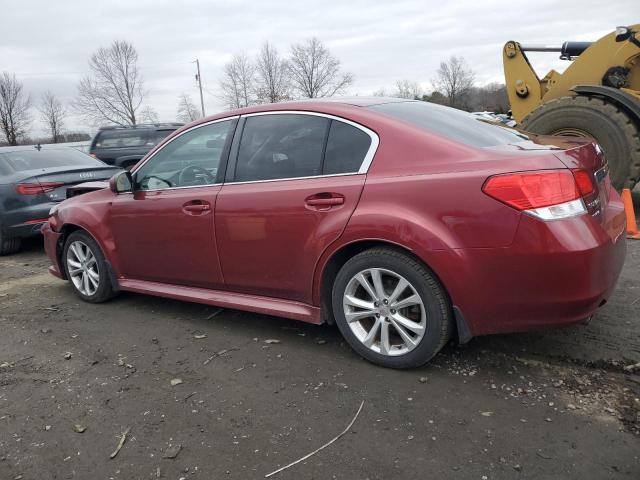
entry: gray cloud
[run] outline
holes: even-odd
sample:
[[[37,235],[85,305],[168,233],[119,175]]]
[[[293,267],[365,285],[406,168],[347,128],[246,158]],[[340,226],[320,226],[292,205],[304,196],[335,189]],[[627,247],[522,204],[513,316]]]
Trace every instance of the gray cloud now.
[[[619,0],[614,3],[589,0],[541,0],[527,10],[501,0],[441,2],[431,1],[297,1],[269,0],[260,2],[185,0],[179,2],[162,0],[112,0],[108,2],[68,0],[57,2],[32,0],[21,2],[2,12],[0,27],[3,33],[0,43],[0,70],[15,71],[35,100],[48,88],[69,103],[74,97],[78,80],[86,71],[87,61],[92,52],[116,39],[125,39],[135,44],[140,56],[140,65],[149,94],[148,103],[158,111],[161,119],[174,120],[179,94],[185,92],[197,98],[192,60],[199,57],[206,91],[205,102],[208,114],[224,109],[216,95],[218,79],[224,64],[234,52],[243,51],[254,56],[264,40],[269,40],[284,54],[291,44],[313,36],[318,36],[356,77],[350,94],[368,94],[382,87],[392,90],[396,80],[405,78],[420,82],[427,90],[440,61],[452,55],[463,55],[476,73],[479,84],[502,80],[501,47],[509,39],[533,43],[558,44],[566,40],[593,40],[630,21],[629,13],[637,10],[637,0]],[[531,56],[538,73],[543,74],[550,68],[563,69],[567,66],[553,54]],[[69,120],[70,127],[80,128],[84,126],[79,118]],[[33,131],[38,134],[40,126],[34,112]]]

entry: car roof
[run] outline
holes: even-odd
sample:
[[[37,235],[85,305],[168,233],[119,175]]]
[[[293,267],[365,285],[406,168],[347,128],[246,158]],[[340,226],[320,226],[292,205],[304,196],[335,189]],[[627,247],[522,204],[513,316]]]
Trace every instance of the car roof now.
[[[115,125],[109,125],[100,127],[99,132],[110,131],[117,131],[122,130],[126,131],[133,130],[175,130],[183,126],[185,123],[173,122],[167,123],[147,123],[132,125],[123,126]]]
[[[274,103],[261,104],[237,109],[220,112],[197,120],[188,124],[180,129],[180,131],[214,120],[255,113],[275,111],[313,111],[330,114],[343,113],[349,109],[354,109],[358,110],[363,107],[393,103],[414,102],[419,100],[384,97],[366,97],[355,96],[351,97],[331,97],[307,99]]]
[[[42,151],[63,150],[76,149],[72,146],[52,145],[41,145],[39,150],[36,145],[22,145],[20,146],[8,146],[0,147],[0,153],[4,153],[24,151]]]

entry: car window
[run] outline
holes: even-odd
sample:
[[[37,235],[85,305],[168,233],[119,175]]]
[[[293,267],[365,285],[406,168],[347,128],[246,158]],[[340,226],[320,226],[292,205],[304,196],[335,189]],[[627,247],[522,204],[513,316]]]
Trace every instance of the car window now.
[[[176,130],[174,129],[170,130],[151,130],[148,134],[147,145],[155,145],[160,142],[166,137],[174,131]]]
[[[322,171],[323,148],[330,120],[324,117],[299,114],[270,114],[250,117],[246,119],[239,148],[235,176],[235,181],[250,181],[304,177],[320,175]]]
[[[491,124],[472,114],[459,110],[431,103],[420,101],[412,102],[399,102],[374,105],[366,108],[394,117],[464,144],[474,147],[488,147],[500,145],[517,143],[529,140],[527,136],[517,131],[495,124]]]
[[[172,139],[155,154],[135,173],[136,189],[143,190],[152,190],[181,187],[208,185],[216,183],[216,179],[218,168],[228,135],[234,122],[233,120],[227,120],[196,128]]]
[[[100,132],[97,140],[95,144],[95,148],[115,148],[138,147],[143,146],[147,143],[148,135],[148,131],[140,129],[128,129],[126,130],[107,130]]]
[[[323,174],[334,174],[358,172],[371,145],[371,137],[366,133],[358,128],[340,121],[332,120],[327,143],[323,167]]]
[[[88,155],[70,147],[64,147],[60,148],[52,149],[43,148],[40,150],[20,150],[0,153],[0,163],[4,165],[6,169],[15,172],[38,169],[61,167],[86,166],[97,167],[105,167],[104,163]]]

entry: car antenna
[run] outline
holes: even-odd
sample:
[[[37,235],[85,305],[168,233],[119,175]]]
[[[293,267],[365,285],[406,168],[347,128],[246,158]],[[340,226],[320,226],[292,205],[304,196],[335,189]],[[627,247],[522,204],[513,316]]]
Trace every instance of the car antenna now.
[[[35,148],[39,151],[40,151],[42,147],[39,142],[37,145],[34,145],[34,149]]]

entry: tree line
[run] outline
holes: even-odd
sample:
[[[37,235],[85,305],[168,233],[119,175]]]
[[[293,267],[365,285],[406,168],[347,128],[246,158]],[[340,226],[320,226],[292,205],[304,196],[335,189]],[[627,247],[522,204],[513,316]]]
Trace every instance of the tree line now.
[[[317,38],[313,37],[301,43],[292,44],[287,54],[283,56],[270,42],[265,42],[256,56],[252,58],[243,52],[235,53],[224,67],[218,83],[216,96],[230,109],[294,99],[326,97],[345,93],[354,80],[352,73],[343,71],[340,60]],[[50,91],[45,91],[38,100],[35,108],[41,122],[46,128],[50,142],[83,140],[89,135],[66,131],[65,124],[71,112],[81,116],[89,125],[96,126],[107,124],[124,126],[142,123],[158,123],[159,116],[153,107],[145,103],[149,95],[138,67],[138,54],[132,43],[117,40],[107,47],[102,47],[92,54],[88,63],[88,73],[78,82],[76,100],[66,105]],[[483,86],[476,86],[475,74],[462,57],[453,56],[441,63],[431,82],[431,93],[426,93],[418,82],[405,79],[396,81],[394,89],[378,89],[373,95],[415,99],[446,105],[470,111],[491,111],[505,113],[509,107],[504,85],[496,83]],[[15,74],[4,72],[0,76],[0,130],[5,144],[14,145],[29,142],[28,131],[32,121],[33,100]],[[187,123],[200,118],[202,113],[189,94],[181,93],[178,97],[176,120]]]

